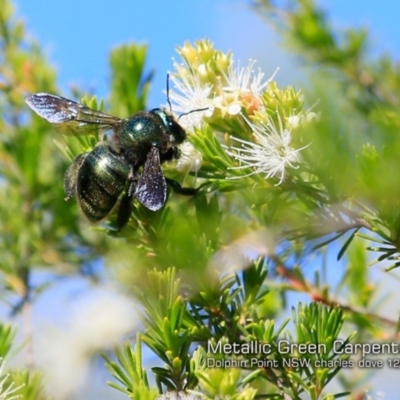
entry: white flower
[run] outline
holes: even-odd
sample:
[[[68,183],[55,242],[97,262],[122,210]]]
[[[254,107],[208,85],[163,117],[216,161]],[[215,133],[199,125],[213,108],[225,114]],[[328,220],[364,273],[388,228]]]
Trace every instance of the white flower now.
[[[20,395],[13,395],[13,392],[14,393],[24,386],[25,385],[22,385],[15,387],[15,383],[13,382],[9,385],[7,389],[4,389],[4,386],[8,379],[10,375],[8,374],[7,374],[1,378],[0,379],[0,400],[12,400],[17,399],[23,397]],[[0,376],[2,375],[4,366],[4,363],[2,359],[0,359]]]
[[[319,114],[311,111],[310,112],[302,113],[287,118],[287,121],[291,128],[296,128],[302,124],[303,122],[307,122],[318,121],[319,117]]]
[[[232,116],[240,114],[242,108],[246,109],[248,114],[250,114],[262,106],[262,102],[260,97],[262,93],[274,77],[278,69],[268,80],[264,80],[264,72],[263,74],[259,68],[257,73],[254,69],[255,60],[250,60],[247,66],[234,68],[233,61],[230,65],[227,74],[224,73],[224,77],[226,82],[222,89],[221,94],[215,98],[215,106],[222,110],[222,114],[226,113]]]
[[[202,397],[184,392],[185,391],[181,391],[177,392],[168,392],[165,394],[157,396],[157,400],[201,400],[205,398],[203,397]]]
[[[185,141],[178,147],[181,153],[179,158],[177,162],[177,167],[176,167],[178,171],[191,171],[196,172],[200,170],[202,163],[202,155],[189,141]]]
[[[296,164],[299,162],[299,152],[304,148],[296,149],[290,146],[292,138],[290,130],[284,128],[281,119],[277,128],[271,120],[265,125],[259,125],[248,122],[253,132],[254,142],[247,141],[237,138],[232,137],[233,140],[241,143],[241,147],[229,147],[226,151],[228,155],[239,161],[241,165],[230,169],[253,169],[253,171],[244,176],[249,176],[255,174],[265,174],[265,178],[278,177],[279,179],[278,185],[281,184],[285,177],[286,167],[297,168]]]
[[[268,85],[274,77],[278,70],[267,80],[263,82],[264,77],[264,73],[261,72],[261,69],[258,69],[258,73],[256,75],[253,67],[257,60],[249,60],[249,64],[245,67],[240,67],[240,62],[236,69],[234,68],[232,63],[228,71],[228,75],[225,75],[227,83],[223,88],[225,92],[247,92],[252,94],[255,96],[259,96],[262,92]]]
[[[236,101],[234,101],[227,107],[227,111],[229,115],[236,115],[240,114],[242,108],[240,102]]]
[[[367,400],[383,400],[385,397],[385,393],[380,391],[376,392],[370,392],[368,391],[365,393],[366,395]]]
[[[184,73],[179,74],[180,68],[176,65],[178,76],[170,75],[170,78],[175,88],[175,89],[170,90],[169,95],[170,100],[173,105],[172,107],[175,113],[184,114],[179,119],[179,124],[185,129],[189,131],[196,127],[200,127],[204,116],[209,117],[214,113],[214,106],[213,101],[210,97],[212,86],[208,84],[202,85],[198,76],[192,75],[192,80],[190,81]],[[195,111],[203,109],[203,111]]]

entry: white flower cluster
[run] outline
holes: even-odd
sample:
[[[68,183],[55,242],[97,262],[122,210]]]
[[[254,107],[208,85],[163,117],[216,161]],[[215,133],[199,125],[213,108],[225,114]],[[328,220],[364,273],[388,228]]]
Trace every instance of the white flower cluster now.
[[[175,62],[176,75],[171,75],[171,80],[174,87],[169,94],[170,100],[173,104],[174,111],[181,114],[188,114],[182,116],[178,121],[185,129],[189,131],[196,127],[200,127],[204,117],[211,117],[217,107],[224,114],[235,115],[240,113],[244,102],[247,98],[258,99],[262,92],[274,77],[277,71],[268,80],[264,80],[264,75],[260,69],[255,74],[254,67],[255,61],[251,60],[247,66],[234,68],[233,63],[230,66],[227,74],[223,73],[225,82],[222,86],[217,80],[214,85],[201,83],[200,77],[203,68],[199,67],[197,73],[200,75],[191,74],[189,79],[186,73],[187,69]],[[193,110],[204,110],[197,112],[193,112]]]
[[[200,64],[191,70],[183,64],[175,64],[176,73],[170,77],[174,88],[170,91],[169,96],[175,111],[182,114],[178,122],[189,132],[195,128],[200,127],[204,118],[214,118],[216,114],[221,118],[231,118],[237,115],[242,117],[242,113],[251,116],[264,114],[265,118],[259,118],[245,119],[252,132],[251,140],[246,140],[230,136],[233,141],[240,144],[236,147],[223,146],[227,154],[237,160],[239,165],[231,168],[239,170],[246,169],[251,171],[245,175],[262,174],[267,178],[278,178],[278,184],[284,182],[287,168],[297,168],[300,159],[299,152],[305,147],[297,148],[293,144],[291,132],[304,122],[308,122],[318,117],[316,113],[308,112],[293,113],[290,117],[283,117],[276,109],[276,119],[268,116],[263,103],[263,94],[268,93],[269,87],[277,71],[268,79],[264,79],[264,75],[260,69],[255,70],[255,60],[250,60],[247,66],[243,67],[239,65],[235,68],[231,59],[227,68],[214,75],[215,82],[211,84],[206,64]],[[182,165],[193,171],[198,170],[201,165],[201,155],[195,155],[193,148],[182,147]]]

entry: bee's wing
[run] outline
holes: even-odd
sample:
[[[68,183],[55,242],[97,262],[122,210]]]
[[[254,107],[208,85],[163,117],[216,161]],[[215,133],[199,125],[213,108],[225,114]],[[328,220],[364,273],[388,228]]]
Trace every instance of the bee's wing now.
[[[71,135],[95,133],[96,130],[113,130],[121,124],[122,120],[118,118],[99,111],[94,110],[74,101],[55,95],[43,93],[37,93],[25,97],[25,101],[29,107],[41,117],[51,123],[59,126],[63,134]]]
[[[141,174],[137,183],[134,196],[138,199],[141,204],[152,211],[156,211],[165,205],[167,193],[167,186],[165,178],[161,169],[159,149],[153,146],[148,154]]]

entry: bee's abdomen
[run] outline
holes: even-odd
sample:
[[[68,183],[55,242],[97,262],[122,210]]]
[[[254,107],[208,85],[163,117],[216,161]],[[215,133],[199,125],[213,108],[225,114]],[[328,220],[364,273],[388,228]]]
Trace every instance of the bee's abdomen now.
[[[95,147],[92,152],[88,153],[81,165],[77,175],[77,188],[76,193],[81,208],[86,217],[93,222],[98,221],[105,217],[109,213],[116,203],[124,188],[129,172],[129,166],[124,160],[117,157],[111,152],[107,145],[103,142]]]

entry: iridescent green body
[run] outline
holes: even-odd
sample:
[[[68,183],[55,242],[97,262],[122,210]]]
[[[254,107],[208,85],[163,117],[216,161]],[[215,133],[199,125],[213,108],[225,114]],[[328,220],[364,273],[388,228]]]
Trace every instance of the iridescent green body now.
[[[93,222],[99,221],[108,215],[117,202],[125,187],[127,181],[133,182],[135,187],[138,180],[137,173],[138,169],[143,166],[152,147],[158,149],[160,159],[160,163],[173,157],[176,151],[171,144],[180,144],[186,137],[184,130],[164,110],[156,109],[149,112],[140,112],[129,118],[122,120],[121,125],[118,130],[110,139],[99,143],[91,152],[79,155],[65,173],[64,188],[68,199],[76,195],[81,209],[89,220]],[[146,204],[150,209],[158,210],[160,201],[156,201],[154,205]],[[166,189],[162,188],[164,199],[166,195]]]
[[[186,139],[186,134],[182,127],[168,114],[164,111],[160,109],[155,109],[148,112],[140,112],[131,117],[124,120],[118,133],[118,135],[114,135],[111,141],[113,147],[118,154],[122,153],[125,160],[130,164],[135,166],[143,164],[151,147],[159,148],[161,160],[164,154],[174,145],[182,143]]]
[[[129,175],[130,167],[125,161],[111,152],[106,142],[100,142],[91,152],[82,154],[77,157],[72,165],[67,169],[64,180],[64,189],[68,199],[77,196],[79,203],[81,209],[90,221],[95,222],[102,219],[109,213],[116,203],[124,188]]]

